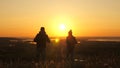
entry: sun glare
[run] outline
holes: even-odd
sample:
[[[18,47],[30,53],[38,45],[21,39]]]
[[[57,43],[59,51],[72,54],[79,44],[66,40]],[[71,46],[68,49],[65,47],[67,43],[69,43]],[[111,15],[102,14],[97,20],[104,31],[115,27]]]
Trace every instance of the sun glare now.
[[[66,28],[64,24],[60,24],[60,30],[65,30],[65,28]]]
[[[55,40],[56,44],[57,43],[60,41],[57,37]]]
[[[62,16],[63,17],[55,17],[52,21],[51,19],[51,23],[54,23],[52,24],[51,24],[53,33],[52,36],[53,34],[58,37],[63,37],[67,36],[67,32],[68,32],[70,28],[71,30],[71,25],[72,27],[73,25],[71,18]],[[73,26],[72,28],[73,29]]]

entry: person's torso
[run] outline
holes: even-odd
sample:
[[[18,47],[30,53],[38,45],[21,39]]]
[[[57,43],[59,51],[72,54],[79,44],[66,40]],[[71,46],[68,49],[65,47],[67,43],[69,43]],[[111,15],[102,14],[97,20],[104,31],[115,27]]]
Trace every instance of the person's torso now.
[[[73,37],[67,37],[67,45],[70,46],[74,46],[76,43],[75,37],[71,36]]]
[[[38,39],[37,44],[40,46],[45,46],[47,41],[47,35],[38,34]]]

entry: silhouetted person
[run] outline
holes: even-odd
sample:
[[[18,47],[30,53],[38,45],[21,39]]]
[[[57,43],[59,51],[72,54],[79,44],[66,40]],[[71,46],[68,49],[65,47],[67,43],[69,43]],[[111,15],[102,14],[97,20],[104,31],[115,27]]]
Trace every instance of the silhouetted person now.
[[[36,47],[37,52],[36,57],[38,61],[39,59],[43,61],[44,63],[46,56],[46,44],[47,42],[50,43],[50,40],[48,36],[45,31],[45,28],[43,27],[41,27],[40,31],[36,36],[34,39],[34,42],[36,42],[37,48]]]
[[[67,50],[67,54],[66,58],[67,58],[73,61],[74,50],[75,44],[77,44],[76,38],[72,35],[72,31],[71,29],[68,33],[68,37],[66,38]]]

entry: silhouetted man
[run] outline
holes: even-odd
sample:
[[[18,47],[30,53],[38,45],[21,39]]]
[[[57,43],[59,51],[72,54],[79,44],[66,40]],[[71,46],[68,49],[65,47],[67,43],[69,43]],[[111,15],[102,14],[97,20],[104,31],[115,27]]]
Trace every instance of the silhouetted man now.
[[[66,38],[67,48],[67,58],[71,59],[72,60],[73,60],[74,50],[75,44],[77,44],[76,38],[72,35],[72,31],[71,29],[68,33],[68,37]]]
[[[37,50],[36,48],[37,52],[37,54],[36,55],[38,61],[39,59],[43,61],[45,61],[46,55],[46,44],[47,42],[50,43],[50,40],[48,36],[45,31],[45,28],[43,27],[41,27],[40,31],[36,36],[34,39],[34,42],[38,43],[37,44]]]

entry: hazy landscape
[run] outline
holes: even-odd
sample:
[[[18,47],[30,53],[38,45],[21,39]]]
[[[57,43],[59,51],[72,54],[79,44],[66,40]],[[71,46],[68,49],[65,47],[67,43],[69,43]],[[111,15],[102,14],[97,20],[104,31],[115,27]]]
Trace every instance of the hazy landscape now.
[[[120,67],[119,62],[120,64],[120,38],[116,37],[103,37],[100,38],[96,37],[90,37],[92,38],[85,37],[77,38],[78,43],[75,47],[74,52],[74,62],[69,61],[65,59],[66,55],[66,47],[65,38],[62,38],[58,40],[60,41],[56,41],[56,38],[51,38],[51,42],[52,41],[49,45],[48,43],[46,51],[47,56],[45,65],[44,65],[41,63],[36,63],[35,57],[36,51],[36,46],[34,42],[32,42],[32,39],[26,38],[11,38],[1,37],[0,40],[0,68],[67,68],[74,68],[72,67],[81,68],[79,67],[84,68],[118,68]]]

